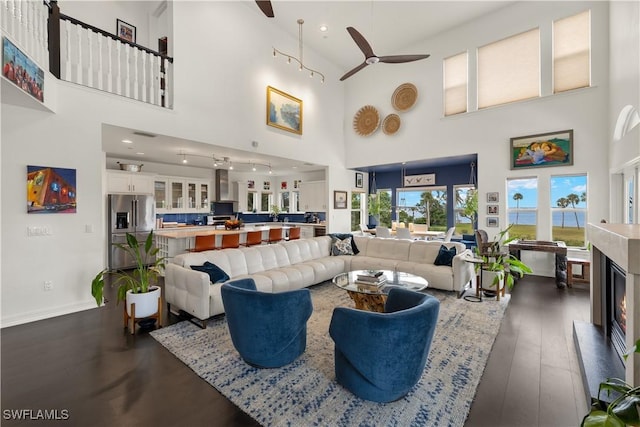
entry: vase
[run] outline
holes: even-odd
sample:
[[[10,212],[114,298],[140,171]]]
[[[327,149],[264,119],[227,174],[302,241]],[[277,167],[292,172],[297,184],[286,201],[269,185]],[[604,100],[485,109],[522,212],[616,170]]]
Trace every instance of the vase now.
[[[161,289],[157,286],[151,286],[148,293],[133,293],[131,290],[127,291],[126,298],[127,315],[131,316],[131,304],[135,302],[135,318],[141,318],[148,317],[157,313],[158,309],[158,300],[161,296]]]

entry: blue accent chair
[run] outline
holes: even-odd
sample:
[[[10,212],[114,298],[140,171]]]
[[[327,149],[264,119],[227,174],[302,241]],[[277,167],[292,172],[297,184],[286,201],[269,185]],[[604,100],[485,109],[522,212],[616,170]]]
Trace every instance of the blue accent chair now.
[[[261,368],[274,368],[283,366],[292,362],[305,351],[306,344],[306,326],[313,309],[309,289],[301,289],[278,293],[268,293],[257,291],[254,280],[249,278],[224,283],[221,288],[221,293],[229,330],[234,347],[248,364]]]
[[[360,398],[376,402],[390,402],[400,399],[412,389],[422,376],[437,322],[440,304],[437,299],[429,295],[394,287],[389,293],[384,313],[372,312],[340,307],[334,309],[329,331],[331,337],[335,343],[335,370],[337,382]]]

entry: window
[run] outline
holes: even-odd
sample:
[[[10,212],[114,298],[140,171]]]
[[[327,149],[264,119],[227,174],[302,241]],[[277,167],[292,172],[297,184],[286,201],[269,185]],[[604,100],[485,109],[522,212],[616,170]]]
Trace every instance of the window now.
[[[260,211],[264,212],[268,212],[271,210],[270,207],[272,203],[272,193],[268,192],[262,192],[261,195]]]
[[[448,227],[447,222],[447,187],[432,187],[427,190],[422,192],[420,196],[420,201],[418,205],[420,213],[427,218],[427,224],[429,224],[429,230],[446,231]]]
[[[508,236],[522,239],[536,240],[537,236],[537,216],[538,194],[538,182],[537,178],[517,178],[517,179],[507,179],[507,209],[509,225],[513,225]]]
[[[455,199],[454,214],[454,220],[456,229],[455,234],[473,234],[476,227],[475,226],[478,202],[477,197],[477,192],[474,185],[456,185],[454,188]]]
[[[360,192],[352,191],[351,196],[351,231],[360,231],[360,224],[364,224],[366,222],[363,218],[363,202],[364,193]]]
[[[289,199],[290,193],[288,192],[282,192],[280,195],[280,202],[281,200],[280,209],[284,212],[289,212],[290,210],[290,197]]]
[[[590,11],[588,10],[579,14],[558,20],[553,22],[553,75],[554,93],[590,86]]]
[[[478,86],[478,109],[521,100],[538,97],[540,92],[540,43],[539,28],[531,30],[478,48],[477,54]]]
[[[377,193],[369,195],[369,214],[374,217],[375,217],[378,225],[386,227],[391,227],[391,213],[392,209],[391,196],[391,189],[383,189],[376,192]]]
[[[247,210],[248,212],[252,212],[256,211],[256,202],[257,192],[248,192],[247,195]]]
[[[298,191],[292,191],[292,204],[294,208],[292,211],[293,212],[300,212],[300,207],[299,202],[300,204],[300,197],[299,199],[300,192]]]
[[[586,239],[585,235],[587,211],[587,179],[586,175],[565,175],[563,176],[551,176],[550,181],[551,190],[550,193],[551,200],[550,201],[552,220],[552,240],[560,240],[565,242],[567,246],[571,246],[584,247]]]
[[[444,80],[443,84],[444,90],[444,116],[462,113],[467,111],[467,87],[468,77],[467,68],[468,56],[466,52],[444,59],[443,64],[443,74]]]
[[[396,194],[397,198],[397,217],[399,222],[403,222],[406,226],[410,223],[426,224],[426,216],[423,209],[421,209],[420,203],[424,189],[413,189],[409,190],[405,189],[398,189]]]

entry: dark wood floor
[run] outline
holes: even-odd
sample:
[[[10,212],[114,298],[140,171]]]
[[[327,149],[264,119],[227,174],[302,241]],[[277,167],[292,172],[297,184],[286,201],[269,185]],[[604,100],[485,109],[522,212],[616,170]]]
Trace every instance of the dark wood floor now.
[[[68,426],[253,426],[257,424],[162,347],[145,332],[139,332],[134,336],[124,333],[122,326],[122,305],[116,307],[114,298],[105,307],[19,326],[1,329],[1,404],[3,425],[57,425],[53,422],[6,420],[7,410],[68,410],[69,420],[57,423]],[[577,426],[587,410],[571,330],[573,319],[588,320],[589,295],[586,289],[557,290],[551,278],[529,277],[517,284],[465,426]],[[171,314],[166,321],[173,323],[179,320]]]

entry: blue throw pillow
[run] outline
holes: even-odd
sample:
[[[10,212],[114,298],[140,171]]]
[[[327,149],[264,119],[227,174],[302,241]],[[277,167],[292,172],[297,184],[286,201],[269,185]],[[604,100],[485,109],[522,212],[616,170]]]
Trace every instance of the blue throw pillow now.
[[[440,266],[446,265],[447,266],[452,266],[453,259],[456,254],[456,247],[454,246],[449,249],[445,246],[441,245],[439,252],[435,260],[434,264]]]
[[[349,237],[351,238],[351,247],[353,254],[353,255],[357,255],[360,252],[356,245],[354,238],[353,240],[353,235],[349,233],[333,233],[328,235],[332,238],[334,244],[336,239],[341,240],[343,240]]]
[[[212,283],[220,283],[228,281],[230,278],[225,271],[216,265],[207,261],[201,266],[196,266],[192,265],[191,268],[198,271],[204,272],[208,274]]]

